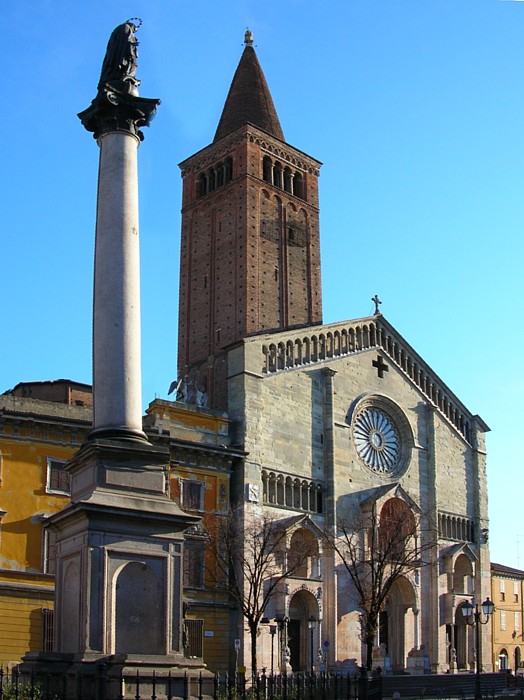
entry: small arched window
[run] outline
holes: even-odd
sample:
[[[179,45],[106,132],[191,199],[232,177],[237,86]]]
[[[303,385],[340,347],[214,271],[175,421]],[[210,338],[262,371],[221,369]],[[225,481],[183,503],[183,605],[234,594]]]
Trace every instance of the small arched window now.
[[[230,157],[228,158],[227,158],[224,164],[224,184],[228,184],[232,179],[233,175],[233,165],[232,158]]]
[[[263,178],[266,183],[272,184],[272,164],[271,160],[268,156],[264,156],[263,161]]]
[[[301,528],[293,533],[290,541],[290,545],[288,557],[288,566],[291,576],[302,578],[308,578],[318,576],[318,561],[319,553],[318,542],[312,533],[308,530]]]
[[[199,178],[198,183],[198,196],[204,196],[207,192],[207,177],[205,173],[202,173]]]
[[[301,173],[295,172],[293,180],[293,194],[297,197],[302,198],[300,199],[305,199],[304,192],[304,187],[303,185],[304,181]]]
[[[385,560],[396,561],[401,560],[410,552],[416,548],[416,523],[412,511],[404,501],[398,498],[391,498],[385,502],[380,512],[379,525],[379,544],[381,555]]]
[[[283,177],[283,185],[284,185],[283,189],[287,192],[291,193],[292,191],[292,175],[290,170],[288,166],[284,168]]]
[[[228,157],[227,159],[210,168],[206,171],[200,174],[198,178],[197,191],[197,196],[200,197],[204,196],[225,185],[232,180],[233,163],[231,157]]]
[[[282,174],[282,167],[280,163],[276,162],[274,165],[273,172],[273,184],[277,187],[281,189],[283,189]]]

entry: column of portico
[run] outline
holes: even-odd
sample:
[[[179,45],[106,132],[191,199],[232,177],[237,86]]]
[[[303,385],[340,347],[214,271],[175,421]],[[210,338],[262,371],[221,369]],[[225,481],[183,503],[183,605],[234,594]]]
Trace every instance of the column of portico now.
[[[415,649],[418,649],[420,644],[419,639],[420,639],[419,630],[419,612],[420,612],[417,608],[413,608],[413,616],[414,624],[413,629],[414,639],[414,643],[413,645]]]

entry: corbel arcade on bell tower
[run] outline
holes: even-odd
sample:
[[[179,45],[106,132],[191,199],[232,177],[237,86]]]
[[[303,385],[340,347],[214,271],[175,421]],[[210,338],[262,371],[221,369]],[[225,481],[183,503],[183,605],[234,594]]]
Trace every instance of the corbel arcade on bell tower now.
[[[225,348],[247,336],[322,323],[318,185],[320,162],[286,143],[267,83],[254,50],[251,32],[246,31],[245,47],[231,85],[213,142],[180,164],[183,182],[178,349],[178,377],[183,383],[184,401],[221,409],[227,409]]]

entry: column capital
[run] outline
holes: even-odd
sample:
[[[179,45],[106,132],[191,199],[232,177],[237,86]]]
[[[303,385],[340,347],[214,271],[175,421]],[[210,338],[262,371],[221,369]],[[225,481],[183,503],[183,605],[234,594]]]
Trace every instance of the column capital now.
[[[100,86],[97,94],[89,107],[77,115],[87,131],[92,132],[95,139],[107,132],[114,131],[124,131],[142,140],[144,136],[139,127],[149,126],[161,100],[154,98],[144,98],[116,89],[106,82]]]
[[[321,372],[324,377],[332,378],[333,377],[337,374],[337,371],[329,367],[325,367],[323,368],[322,368]]]

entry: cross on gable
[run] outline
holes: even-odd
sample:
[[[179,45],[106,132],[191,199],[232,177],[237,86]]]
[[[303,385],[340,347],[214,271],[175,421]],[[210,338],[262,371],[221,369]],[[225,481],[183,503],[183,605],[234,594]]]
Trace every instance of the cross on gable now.
[[[375,305],[375,309],[374,314],[376,315],[380,315],[379,305],[383,303],[382,302],[379,298],[377,294],[375,294],[375,295],[371,300]]]
[[[377,355],[377,359],[372,361],[372,366],[376,368],[378,372],[378,376],[379,378],[383,378],[384,376],[384,372],[388,372],[389,370],[389,366],[385,363],[380,355]]]

